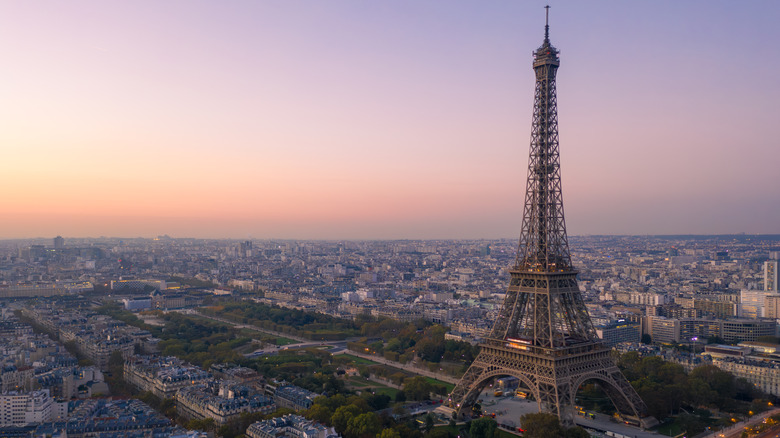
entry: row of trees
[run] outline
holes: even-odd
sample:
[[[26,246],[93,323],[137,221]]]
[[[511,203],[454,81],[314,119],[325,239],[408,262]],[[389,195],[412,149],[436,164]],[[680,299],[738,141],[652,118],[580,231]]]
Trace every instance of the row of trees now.
[[[284,308],[257,303],[243,301],[241,302],[222,302],[216,306],[207,307],[202,310],[204,314],[209,314],[245,324],[250,324],[270,330],[291,334],[314,340],[337,340],[358,335],[359,329],[355,322],[313,312]]]
[[[404,322],[386,318],[376,320],[361,320],[361,334],[367,339],[377,338],[381,341],[375,341],[363,346],[378,355],[390,355],[401,359],[406,358],[410,359],[416,355],[425,362],[438,363],[444,361],[462,363],[468,366],[479,352],[479,348],[466,342],[450,340],[445,340],[444,336],[447,331],[446,327],[421,320],[410,322]]]

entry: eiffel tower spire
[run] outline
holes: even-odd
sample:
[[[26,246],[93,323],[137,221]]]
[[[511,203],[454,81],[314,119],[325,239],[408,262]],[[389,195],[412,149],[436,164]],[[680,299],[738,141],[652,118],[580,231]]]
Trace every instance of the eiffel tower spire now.
[[[508,375],[517,377],[538,402],[540,411],[553,412],[567,425],[573,424],[573,404],[578,388],[587,381],[595,381],[604,389],[621,415],[635,419],[647,427],[656,421],[647,415],[645,404],[611,359],[609,351],[598,339],[578,287],[577,272],[572,266],[563,211],[558,134],[556,76],[560,63],[558,50],[549,42],[549,6],[547,6],[544,43],[534,52],[533,67],[536,79],[527,185],[521,233],[515,266],[510,271],[511,276],[505,299],[489,336],[480,346],[482,350],[449,396],[449,404],[460,415],[474,403],[482,388],[495,378]]]
[[[536,75],[536,81],[528,176],[523,222],[519,247],[517,255],[517,267],[522,269],[551,272],[571,269],[571,263],[564,219],[561,186],[558,131],[556,76],[560,63],[557,49],[551,45],[549,37],[549,5],[547,11],[544,42],[534,53],[533,67]]]

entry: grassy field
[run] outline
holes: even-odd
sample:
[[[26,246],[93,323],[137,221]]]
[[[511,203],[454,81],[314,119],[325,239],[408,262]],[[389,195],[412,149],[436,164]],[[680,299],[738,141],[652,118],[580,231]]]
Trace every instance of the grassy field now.
[[[678,435],[684,431],[677,422],[662,425],[654,431],[660,434],[673,437]]]
[[[515,438],[519,435],[513,434],[503,429],[499,428],[497,428],[497,436],[500,438]]]
[[[342,357],[346,357],[352,360],[354,364],[361,365],[375,365],[379,363],[370,360],[355,356],[348,354],[343,354]]]
[[[359,376],[352,376],[347,379],[347,384],[351,387],[357,390],[364,391],[369,390],[377,394],[385,394],[394,399],[399,390],[394,388],[389,387],[377,382],[372,381]]]
[[[400,391],[397,389],[384,386],[380,386],[375,388],[374,392],[377,394],[383,394],[388,396],[392,399],[390,400],[395,400],[395,396]]]
[[[444,385],[449,393],[453,391],[455,385],[450,383],[439,380],[429,377],[425,377],[426,380],[431,383],[437,385]]]
[[[289,338],[281,337],[276,337],[276,345],[279,346],[283,346],[287,345],[300,343],[300,341],[297,341]]]
[[[375,384],[375,382],[370,381],[362,377],[357,376],[353,376],[349,378],[348,377],[347,382],[348,384],[354,387],[366,387],[371,386]]]

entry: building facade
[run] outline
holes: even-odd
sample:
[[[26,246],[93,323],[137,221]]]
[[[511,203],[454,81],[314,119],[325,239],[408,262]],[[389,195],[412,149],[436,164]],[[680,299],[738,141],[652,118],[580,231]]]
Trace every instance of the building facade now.
[[[47,390],[38,390],[30,392],[19,392],[13,391],[0,394],[0,427],[13,426],[23,426],[32,423],[40,423],[54,420],[61,417],[61,404],[55,405],[54,401]],[[67,415],[67,407],[65,410]]]
[[[195,419],[205,419],[210,418],[214,420],[216,424],[222,425],[233,419],[239,418],[242,413],[259,413],[268,414],[276,410],[276,404],[269,398],[257,393],[246,386],[231,382],[210,382],[203,384],[186,386],[178,391],[176,395],[177,412],[186,418]]]
[[[312,421],[298,415],[289,414],[282,417],[256,422],[250,425],[246,431],[246,436],[250,438],[340,438],[333,428],[329,428],[321,424]]]

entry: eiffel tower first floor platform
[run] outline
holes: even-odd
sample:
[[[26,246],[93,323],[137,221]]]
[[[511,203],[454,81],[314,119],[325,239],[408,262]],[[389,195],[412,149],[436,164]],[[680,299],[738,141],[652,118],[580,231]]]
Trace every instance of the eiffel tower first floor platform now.
[[[517,346],[502,340],[489,339],[481,345],[481,351],[449,396],[448,403],[459,419],[465,417],[486,385],[496,378],[504,376],[512,376],[518,378],[522,386],[533,395],[539,406],[540,412],[548,412],[558,415],[561,423],[567,426],[573,425],[575,396],[579,387],[586,382],[596,382],[610,398],[619,414],[626,420],[646,428],[654,426],[658,420],[647,415],[647,407],[616,365],[610,354],[610,349],[595,341],[564,348],[549,349],[530,346]]]

